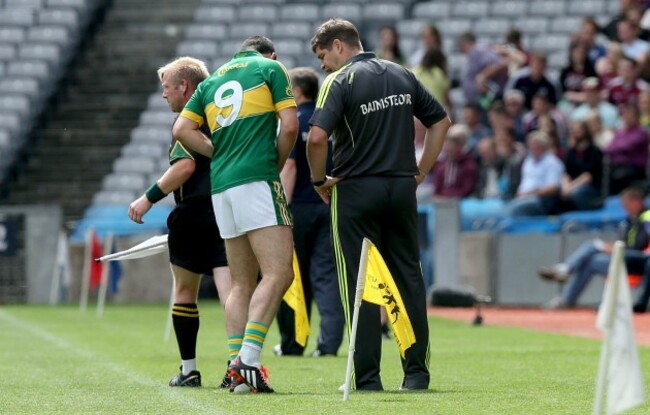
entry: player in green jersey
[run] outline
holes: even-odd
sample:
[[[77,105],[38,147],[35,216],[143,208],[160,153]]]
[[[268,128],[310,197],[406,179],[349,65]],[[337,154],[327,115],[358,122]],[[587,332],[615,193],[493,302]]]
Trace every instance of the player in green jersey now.
[[[276,313],[283,296],[293,280],[292,259],[293,245],[292,222],[279,174],[295,142],[298,126],[296,106],[289,77],[283,65],[276,61],[273,43],[265,37],[255,36],[246,40],[231,61],[223,65],[201,84],[186,105],[173,129],[173,136],[185,145],[206,156],[211,157],[211,176],[212,198],[216,219],[225,244],[232,277],[232,290],[226,305],[226,316],[231,354],[230,374],[232,378],[231,391],[274,392],[268,383],[267,369],[261,366],[260,355],[268,329]],[[212,135],[208,137],[199,130],[206,119]],[[263,277],[258,286],[257,277],[260,269]]]

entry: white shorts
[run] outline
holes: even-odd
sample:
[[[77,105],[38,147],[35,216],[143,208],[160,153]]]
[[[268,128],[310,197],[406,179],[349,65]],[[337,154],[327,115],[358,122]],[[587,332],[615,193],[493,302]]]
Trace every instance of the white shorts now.
[[[279,181],[259,181],[236,186],[211,196],[215,216],[222,239],[232,239],[245,234],[250,231],[266,227],[280,225],[292,226],[292,218],[287,203],[283,187]]]

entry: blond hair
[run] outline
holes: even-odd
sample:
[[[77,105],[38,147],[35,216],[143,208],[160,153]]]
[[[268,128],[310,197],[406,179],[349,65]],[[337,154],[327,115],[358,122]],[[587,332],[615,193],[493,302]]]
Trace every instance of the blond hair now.
[[[536,141],[543,145],[544,148],[549,148],[551,142],[550,138],[547,133],[539,130],[535,130],[531,132],[526,136],[526,141],[528,144],[534,141]]]
[[[165,75],[171,78],[175,84],[177,84],[184,79],[194,88],[201,82],[209,76],[208,70],[204,62],[198,59],[190,57],[180,57],[165,65],[158,69],[157,72],[159,79],[162,82]]]

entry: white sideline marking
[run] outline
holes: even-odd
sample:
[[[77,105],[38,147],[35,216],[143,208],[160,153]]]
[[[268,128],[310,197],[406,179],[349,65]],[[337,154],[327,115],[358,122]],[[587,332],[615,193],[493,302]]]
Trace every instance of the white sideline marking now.
[[[138,372],[132,371],[121,365],[85,349],[80,348],[65,339],[46,330],[31,322],[19,318],[10,314],[3,310],[0,310],[0,319],[36,337],[40,338],[70,354],[90,360],[99,365],[136,383],[154,388],[159,394],[168,399],[176,402],[187,407],[204,413],[221,414],[215,410],[214,405],[207,405],[190,398],[183,394],[175,393],[180,391],[172,391],[171,387],[157,380],[144,376]]]

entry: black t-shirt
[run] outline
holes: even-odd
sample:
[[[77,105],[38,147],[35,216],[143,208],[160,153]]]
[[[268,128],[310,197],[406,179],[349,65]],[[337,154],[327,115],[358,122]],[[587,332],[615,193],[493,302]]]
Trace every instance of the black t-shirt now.
[[[187,158],[194,160],[195,164],[195,171],[186,182],[174,191],[174,198],[176,203],[186,203],[190,200],[195,200],[204,199],[210,200],[211,196],[210,175],[210,158],[204,156],[184,146],[173,138],[169,150],[169,162],[171,166],[180,159]],[[203,123],[201,130],[207,137],[211,136],[207,123]]]
[[[566,172],[571,179],[575,179],[583,173],[587,172],[591,174],[592,178],[591,184],[597,188],[600,189],[602,181],[603,167],[603,155],[599,148],[592,144],[584,149],[580,149],[573,148],[568,151],[565,162]]]
[[[333,177],[378,176],[406,176],[418,174],[414,144],[415,130],[413,116],[417,117],[427,128],[447,116],[444,109],[421,84],[410,71],[397,64],[376,58],[375,53],[361,53],[351,59],[339,70],[329,75],[323,83],[310,124],[324,129],[329,135],[333,135]]]
[[[578,72],[573,69],[570,65],[565,67],[561,71],[559,80],[561,89],[563,93],[569,91],[582,91],[582,84],[585,79],[589,77],[596,77],[597,75],[592,65],[588,63],[585,66],[585,67],[583,72]]]
[[[538,94],[542,94],[546,96],[549,102],[554,105],[557,103],[556,87],[544,76],[539,81],[535,81],[529,76],[525,76],[516,81],[513,88],[521,91],[525,97],[525,105],[529,110],[532,106],[532,101],[534,96]]]
[[[288,158],[294,159],[296,164],[296,181],[293,193],[292,203],[323,203],[322,199],[314,189],[311,183],[311,175],[306,153],[306,145],[309,129],[309,121],[314,112],[315,106],[315,102],[309,102],[298,105],[299,134],[295,144]],[[330,174],[333,166],[332,159],[332,144],[330,140],[328,143],[328,156],[326,169],[326,173]]]

